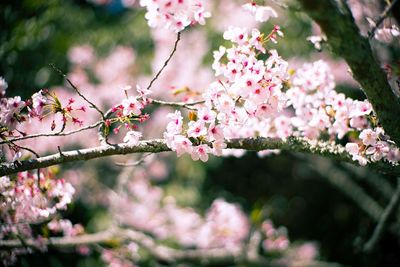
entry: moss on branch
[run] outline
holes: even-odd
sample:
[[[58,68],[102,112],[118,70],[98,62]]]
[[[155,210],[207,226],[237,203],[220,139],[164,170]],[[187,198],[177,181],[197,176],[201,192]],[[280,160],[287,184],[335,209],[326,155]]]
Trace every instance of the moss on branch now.
[[[18,172],[37,169],[70,162],[83,161],[115,155],[123,155],[137,153],[155,153],[171,151],[164,140],[160,139],[140,141],[137,146],[132,146],[125,144],[106,145],[90,148],[67,151],[63,151],[52,155],[22,161],[10,162],[0,164],[0,176],[13,174]],[[294,137],[290,137],[286,139],[272,138],[265,138],[259,137],[257,138],[245,138],[226,140],[227,148],[233,149],[242,149],[252,151],[260,151],[268,149],[277,149],[285,151],[299,152],[313,154],[344,162],[347,162],[358,165],[354,162],[343,146],[331,142],[317,141],[311,141],[304,138]],[[400,167],[384,162],[369,163],[369,165],[379,170],[393,174],[400,174]]]

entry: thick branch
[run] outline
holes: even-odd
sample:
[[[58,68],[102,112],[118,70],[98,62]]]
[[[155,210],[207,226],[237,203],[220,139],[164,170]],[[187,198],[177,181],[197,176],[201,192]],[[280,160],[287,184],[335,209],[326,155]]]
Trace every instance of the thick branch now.
[[[147,152],[156,153],[170,150],[167,146],[164,140],[152,140],[148,141],[142,141],[136,146],[130,146],[126,144],[106,145],[91,148],[68,151],[47,156],[35,159],[32,159],[18,162],[18,161],[11,163],[2,163],[0,166],[0,176],[5,175],[12,174],[17,172],[42,168],[64,163],[79,161],[84,161],[92,159],[115,155],[123,155],[133,153],[142,153]]]
[[[104,145],[96,147],[62,152],[51,155],[29,160],[4,163],[0,164],[0,176],[12,174],[23,171],[32,170],[51,166],[63,163],[82,161],[115,155],[122,155],[136,153],[156,153],[170,151],[164,139],[155,139],[153,140],[142,141],[136,146],[131,146],[126,144]],[[252,138],[234,139],[226,141],[227,148],[242,149],[252,151],[259,151],[269,149],[278,149],[286,151],[301,152],[313,154],[331,158],[340,161],[356,164],[342,146],[331,143],[319,141],[310,141],[302,138],[294,137],[290,137],[286,139],[272,138]],[[393,174],[400,174],[400,167],[381,162],[370,164],[374,168]]]
[[[57,248],[73,247],[83,245],[105,244],[117,241],[132,241],[136,243],[142,248],[149,252],[151,256],[159,260],[170,263],[185,262],[193,262],[206,265],[215,264],[222,264],[247,263],[251,265],[263,266],[286,267],[303,266],[326,267],[340,267],[339,264],[316,261],[301,262],[297,261],[284,261],[276,260],[270,261],[263,257],[259,256],[255,258],[249,259],[246,252],[246,245],[234,250],[228,250],[223,248],[203,249],[175,249],[159,244],[152,238],[140,232],[126,229],[114,229],[101,232],[73,237],[54,237],[49,239],[45,239],[40,242],[46,245]],[[24,244],[19,240],[0,240],[0,249],[8,249],[26,246],[35,246],[35,240],[25,240]]]
[[[337,55],[344,58],[350,67],[354,77],[360,84],[378,116],[380,122],[385,130],[397,144],[400,144],[400,103],[392,91],[385,74],[379,66],[374,57],[369,43],[368,38],[361,36],[347,5],[343,0],[326,0],[322,1],[308,0],[298,0],[301,4],[304,10],[311,18],[317,22],[324,32],[333,51]]]

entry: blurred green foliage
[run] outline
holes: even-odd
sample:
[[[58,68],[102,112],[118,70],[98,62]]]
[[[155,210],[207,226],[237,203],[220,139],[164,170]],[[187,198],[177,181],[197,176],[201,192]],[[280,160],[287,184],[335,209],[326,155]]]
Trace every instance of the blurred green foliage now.
[[[149,58],[151,58],[153,44],[149,35],[149,31],[141,10],[131,10],[117,9],[113,11],[101,6],[97,7],[84,1],[38,0],[28,0],[14,1],[0,2],[0,17],[2,26],[0,32],[0,74],[9,82],[9,89],[8,94],[28,97],[40,88],[49,87],[63,83],[62,78],[53,71],[48,65],[52,63],[66,72],[68,68],[67,54],[70,46],[80,44],[89,44],[94,47],[99,56],[105,55],[117,45],[124,45],[133,47],[137,53],[141,55],[138,59],[138,65],[149,72]]]

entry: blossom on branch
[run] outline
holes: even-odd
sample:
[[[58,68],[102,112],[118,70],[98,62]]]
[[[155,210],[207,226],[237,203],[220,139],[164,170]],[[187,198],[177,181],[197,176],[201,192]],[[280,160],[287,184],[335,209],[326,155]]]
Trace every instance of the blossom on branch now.
[[[141,0],[139,5],[146,7],[147,11],[145,17],[148,21],[148,25],[153,28],[158,27],[164,27],[173,31],[178,32],[182,31],[186,27],[198,23],[204,26],[205,22],[205,19],[211,16],[211,12],[205,10],[206,0]]]

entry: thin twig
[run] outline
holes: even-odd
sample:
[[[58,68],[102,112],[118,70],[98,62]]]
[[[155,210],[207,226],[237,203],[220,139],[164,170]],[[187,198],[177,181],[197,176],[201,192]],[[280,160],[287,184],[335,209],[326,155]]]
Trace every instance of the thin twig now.
[[[24,140],[41,137],[49,137],[66,136],[70,135],[87,130],[95,128],[99,126],[104,122],[101,121],[99,121],[95,123],[75,130],[72,130],[68,132],[46,133],[41,133],[23,136],[22,137],[18,137],[11,139],[0,141],[0,145],[18,141]]]
[[[396,191],[393,195],[388,205],[385,209],[381,216],[377,225],[375,228],[373,233],[371,237],[368,241],[364,246],[363,250],[367,253],[371,253],[374,250],[381,239],[384,233],[385,229],[388,225],[390,221],[390,219],[397,209],[400,203],[400,178],[398,178],[397,181],[397,187]]]
[[[40,158],[40,155],[38,153],[31,149],[26,147],[15,144],[16,143],[11,142],[11,144],[21,149],[28,151],[34,155],[38,158]]]
[[[375,21],[375,25],[373,28],[370,32],[368,36],[370,38],[372,38],[374,36],[375,32],[380,26],[384,20],[388,15],[395,5],[398,0],[393,0],[385,9],[378,18],[376,22]]]
[[[64,73],[58,68],[53,64],[49,64],[50,66],[62,76],[65,78],[65,79],[76,92],[77,94],[89,104],[91,108],[95,109],[101,116],[103,120],[105,119],[104,114],[93,102],[86,98],[72,82],[67,76],[65,73]]]
[[[173,49],[170,54],[166,61],[164,63],[162,67],[153,78],[150,82],[146,89],[149,90],[153,84],[158,78],[159,76],[168,64],[172,57],[175,53],[177,49],[177,46],[180,40],[181,34],[181,32],[178,32],[176,41],[175,41]]]
[[[103,123],[100,124],[98,130],[98,139],[101,145],[110,145],[108,141],[108,137],[105,131],[106,128],[104,127],[107,127],[106,122],[111,116],[113,113],[113,109],[111,108],[108,110],[107,110],[104,116],[104,120]]]

